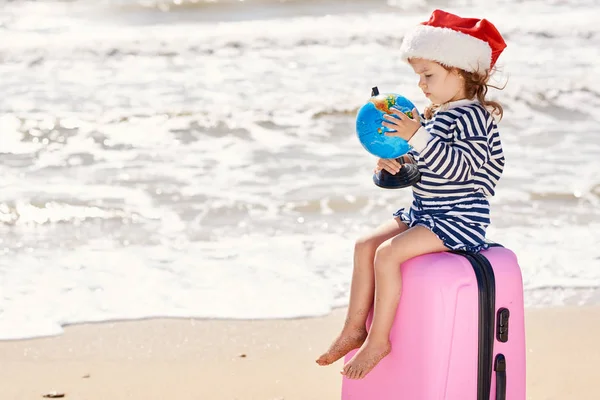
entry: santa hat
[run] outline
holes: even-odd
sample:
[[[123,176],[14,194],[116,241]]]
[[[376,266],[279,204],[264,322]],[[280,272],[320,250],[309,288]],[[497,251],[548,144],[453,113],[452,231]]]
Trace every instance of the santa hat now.
[[[421,58],[438,62],[449,67],[456,67],[470,72],[481,71],[487,71],[493,67],[506,45],[501,35],[494,25],[485,19],[465,18],[439,10],[434,10],[428,22],[422,23],[406,34],[400,49],[402,59],[406,61],[410,58]]]

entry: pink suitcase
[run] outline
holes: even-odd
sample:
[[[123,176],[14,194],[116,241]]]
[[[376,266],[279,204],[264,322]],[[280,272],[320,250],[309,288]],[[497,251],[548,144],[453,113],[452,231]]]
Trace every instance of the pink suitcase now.
[[[423,255],[402,264],[403,290],[391,335],[392,351],[363,380],[351,380],[344,377],[342,383],[342,400],[525,400],[525,339],[523,289],[521,271],[514,252],[494,244],[490,249],[474,254],[449,252]],[[355,354],[354,350],[345,357],[346,362]],[[369,315],[367,326],[372,322]]]

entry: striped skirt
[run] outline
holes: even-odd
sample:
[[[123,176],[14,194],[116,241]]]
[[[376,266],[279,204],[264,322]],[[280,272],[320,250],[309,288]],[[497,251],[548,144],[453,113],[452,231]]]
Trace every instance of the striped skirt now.
[[[399,218],[410,227],[420,225],[429,229],[441,239],[446,247],[453,250],[462,250],[472,252],[477,252],[488,247],[485,237],[486,229],[490,222],[490,207],[486,196],[482,193],[477,192],[464,196],[436,197],[421,197],[415,194],[411,207],[408,211],[403,208],[397,211],[394,216]]]

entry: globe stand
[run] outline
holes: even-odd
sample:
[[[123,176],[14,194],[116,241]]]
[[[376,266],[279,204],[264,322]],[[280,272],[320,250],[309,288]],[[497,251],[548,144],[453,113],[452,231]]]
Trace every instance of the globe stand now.
[[[402,166],[399,172],[395,174],[392,174],[385,170],[381,170],[373,175],[373,181],[376,186],[387,189],[397,189],[409,187],[420,181],[421,176],[416,165],[409,163],[404,163],[403,158],[401,157],[396,159]]]

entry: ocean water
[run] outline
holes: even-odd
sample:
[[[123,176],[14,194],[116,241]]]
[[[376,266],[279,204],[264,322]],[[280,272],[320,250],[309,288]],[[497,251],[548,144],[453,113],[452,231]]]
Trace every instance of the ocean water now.
[[[528,307],[600,303],[600,111],[600,0],[563,1],[411,0],[401,1],[152,0],[40,1],[0,1],[0,267],[0,340],[60,334],[64,325],[84,322],[155,317],[246,318],[287,318],[324,315],[347,303],[354,240],[410,203],[411,190],[387,191],[375,187],[370,178],[375,159],[358,144],[352,127],[357,109],[368,99],[372,86],[406,95],[421,109],[428,103],[417,88],[416,74],[399,60],[397,50],[405,31],[438,8],[465,15],[490,18],[508,41],[495,82],[506,89],[489,93],[506,107],[500,127],[508,164],[495,196],[489,238],[515,250],[522,266]]]

